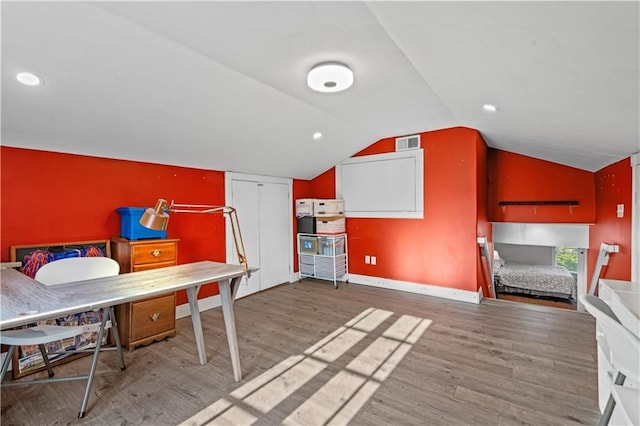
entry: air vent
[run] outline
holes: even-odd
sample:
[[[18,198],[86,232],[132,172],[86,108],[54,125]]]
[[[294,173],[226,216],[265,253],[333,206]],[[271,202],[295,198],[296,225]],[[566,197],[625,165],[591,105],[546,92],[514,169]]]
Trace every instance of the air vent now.
[[[411,150],[420,148],[420,135],[413,135],[397,138],[396,139],[396,151],[400,151]]]

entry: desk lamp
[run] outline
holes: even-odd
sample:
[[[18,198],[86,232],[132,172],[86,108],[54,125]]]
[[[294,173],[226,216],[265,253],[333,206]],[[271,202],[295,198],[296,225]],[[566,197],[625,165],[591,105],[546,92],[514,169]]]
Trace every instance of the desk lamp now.
[[[140,219],[139,224],[147,228],[158,231],[166,230],[169,218],[169,212],[178,213],[192,213],[209,214],[216,213],[225,214],[229,217],[237,256],[239,262],[248,273],[248,266],[245,254],[245,249],[235,208],[228,206],[221,206],[190,204],[177,204],[172,201],[169,205],[165,199],[158,199],[154,208],[147,208]]]

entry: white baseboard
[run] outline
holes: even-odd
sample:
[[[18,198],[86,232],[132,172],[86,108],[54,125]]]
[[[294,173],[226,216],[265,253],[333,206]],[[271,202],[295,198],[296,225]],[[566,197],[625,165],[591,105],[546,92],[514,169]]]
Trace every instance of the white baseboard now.
[[[216,295],[201,299],[198,300],[199,312],[201,312],[221,306],[220,295]],[[190,311],[189,304],[188,303],[184,304],[176,306],[176,319],[178,319],[190,316]]]
[[[383,278],[353,274],[349,274],[349,282],[352,283],[365,285],[393,290],[405,291],[406,292],[442,298],[470,303],[479,304],[483,297],[481,289],[477,292],[417,283],[389,279]]]
[[[463,290],[409,282],[354,274],[349,274],[349,282],[359,284],[388,289],[395,290],[424,295],[477,304],[482,300],[483,296],[482,289],[477,292]],[[222,306],[219,294],[202,299],[198,299],[199,311],[201,312]],[[188,303],[176,306],[176,319],[178,319],[190,316],[190,311]],[[299,281],[299,275],[295,273],[295,281]]]

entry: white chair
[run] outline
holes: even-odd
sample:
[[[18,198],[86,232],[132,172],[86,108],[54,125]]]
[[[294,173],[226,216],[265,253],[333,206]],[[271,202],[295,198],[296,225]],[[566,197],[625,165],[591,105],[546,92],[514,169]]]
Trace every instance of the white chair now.
[[[639,405],[640,399],[640,389],[623,386],[625,379],[629,378],[636,382],[640,382],[640,340],[622,325],[610,307],[601,299],[592,295],[581,295],[580,299],[588,312],[596,318],[599,328],[603,331],[596,334],[596,339],[608,358],[609,362],[614,369],[614,380],[611,386],[611,394],[601,418],[600,425],[608,425],[617,403],[628,425],[640,425],[640,419]]]
[[[0,333],[0,343],[10,346],[0,372],[1,387],[75,380],[88,380],[78,417],[84,417],[97,364],[100,350],[116,350],[118,354],[118,359],[122,372],[126,369],[113,307],[102,308],[102,322],[98,324],[92,324],[73,326],[41,325],[23,329],[11,330],[5,330]],[[119,265],[114,259],[103,257],[77,257],[63,259],[45,264],[38,270],[35,276],[36,281],[48,286],[53,286],[59,284],[118,275],[119,271]],[[45,344],[81,335],[87,332],[97,332],[96,347],[91,349],[62,352],[55,353],[70,353],[89,352],[94,353],[89,373],[81,376],[53,378],[54,373],[49,361]],[[50,379],[4,383],[4,379],[16,347],[24,345],[38,345]],[[102,343],[104,332],[108,328],[112,328],[115,343],[115,347],[103,348]]]

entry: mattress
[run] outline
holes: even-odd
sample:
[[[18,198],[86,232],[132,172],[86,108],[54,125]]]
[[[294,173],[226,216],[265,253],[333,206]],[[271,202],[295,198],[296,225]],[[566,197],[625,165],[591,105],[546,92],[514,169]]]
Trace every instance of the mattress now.
[[[561,266],[543,265],[533,265],[510,263],[506,263],[499,268],[495,276],[495,281],[498,291],[505,293],[515,293],[564,298],[576,298],[576,281],[566,268]]]

